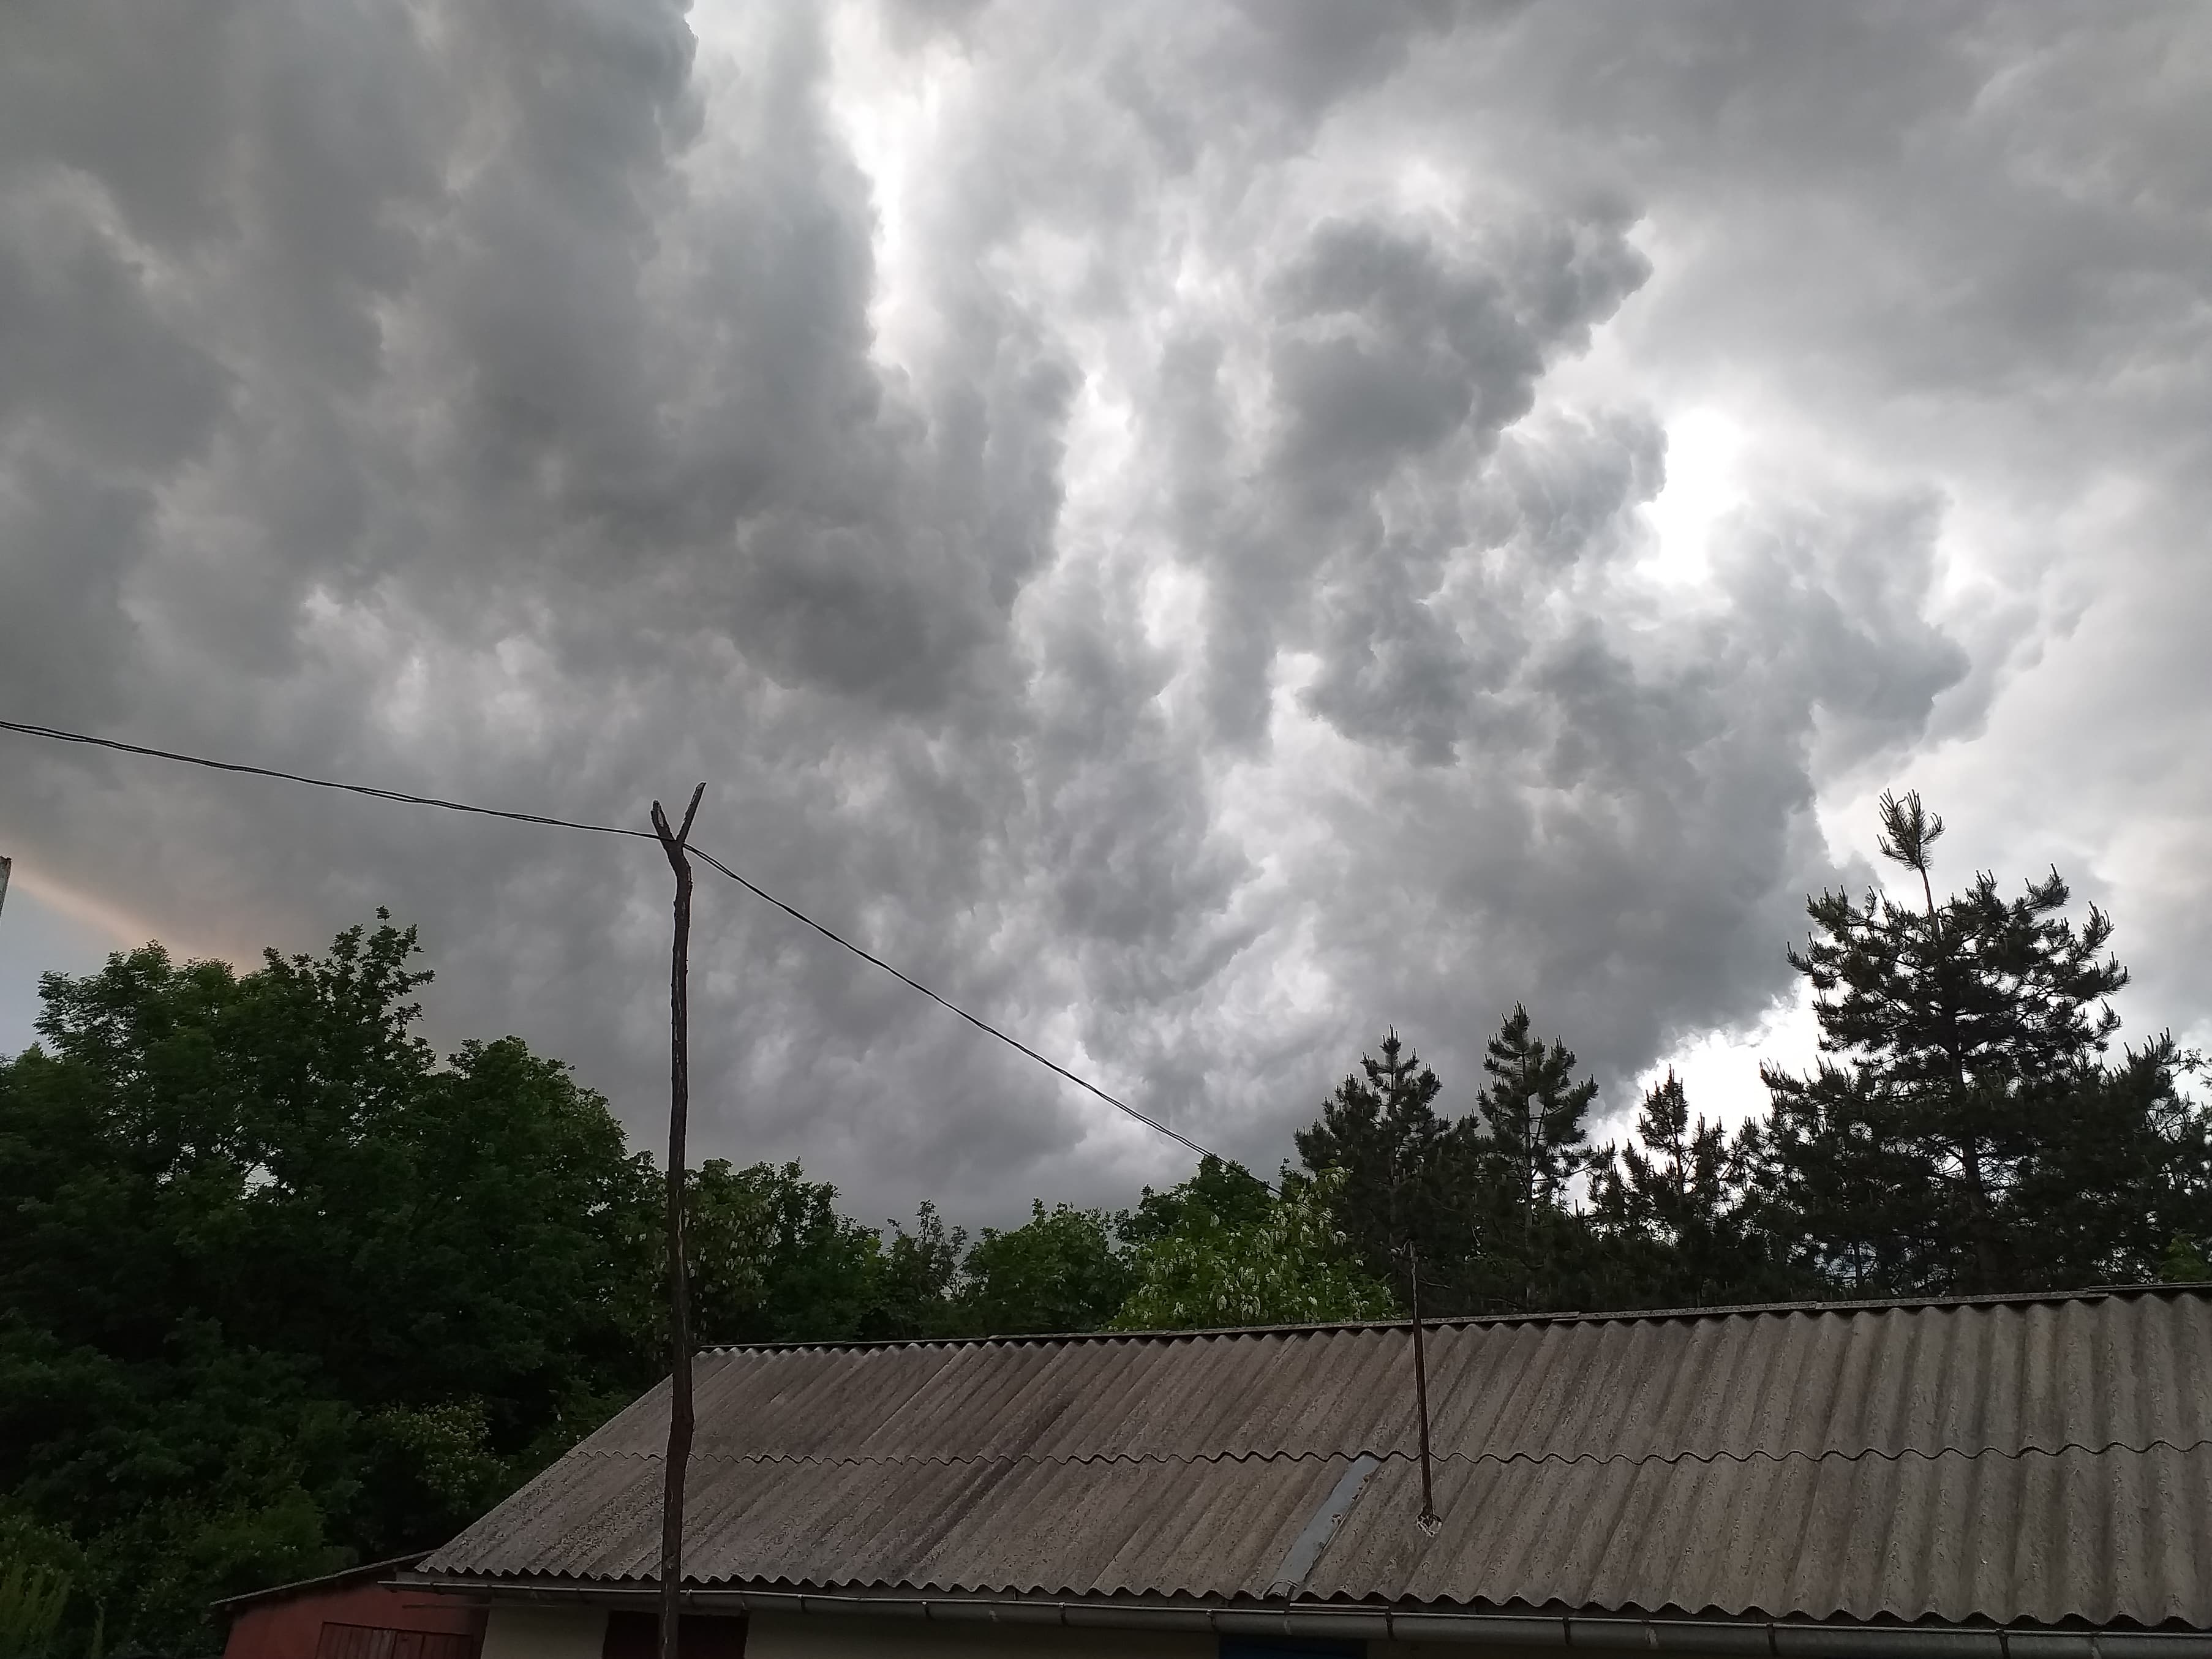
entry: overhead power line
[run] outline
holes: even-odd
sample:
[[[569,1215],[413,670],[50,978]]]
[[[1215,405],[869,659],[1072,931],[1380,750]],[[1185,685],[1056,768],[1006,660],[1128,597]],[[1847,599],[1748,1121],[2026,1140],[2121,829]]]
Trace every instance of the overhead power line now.
[[[653,832],[490,807],[360,784],[322,779],[273,769],[220,760],[126,743],[115,739],[1,719],[0,729],[44,738],[165,760],[217,771],[285,781],[398,803],[427,805],[461,812],[536,824],[655,841]]]
[[[1113,1096],[988,1022],[973,1014],[890,963],[762,889],[694,844],[689,849],[703,861],[762,900],[887,973],[980,1030],[1000,1040],[1062,1078],[1094,1094],[1116,1109],[1203,1157],[1217,1156],[1176,1130]]]
[[[415,805],[532,824],[657,842],[652,831],[498,808],[169,750],[35,724],[0,719],[0,730],[49,740],[159,759],[216,771],[292,782],[397,803]],[[686,849],[750,894],[955,1014],[963,1020],[1092,1095],[1116,1110],[1202,1157],[1217,1157],[1203,1146],[1060,1064],[767,890],[693,843]]]

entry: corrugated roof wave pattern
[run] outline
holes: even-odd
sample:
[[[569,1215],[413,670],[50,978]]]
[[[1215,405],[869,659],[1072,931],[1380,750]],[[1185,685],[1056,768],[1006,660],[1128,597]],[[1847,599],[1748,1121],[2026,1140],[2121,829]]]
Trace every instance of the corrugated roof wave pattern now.
[[[2024,1306],[1915,1307],[1850,1314],[1797,1311],[1723,1318],[1528,1322],[1438,1328],[1429,1339],[1433,1440],[1438,1449],[1486,1455],[1645,1457],[2130,1447],[2212,1441],[2212,1394],[2189,1380],[2212,1370],[2212,1299],[2136,1296]],[[1102,1342],[721,1351],[700,1357],[696,1384],[700,1451],[830,1457],[1208,1457],[1414,1449],[1408,1334],[1401,1328]],[[665,1392],[647,1395],[586,1443],[595,1448],[658,1451],[666,1438]]]
[[[2212,1624],[2203,1563],[2212,1555],[2212,1447],[2124,1455],[2080,1453],[1905,1459],[1765,1458],[1702,1464],[1443,1459],[1435,1471],[1443,1530],[1432,1540],[1417,1531],[1418,1465],[1389,1459],[1361,1492],[1303,1586],[1319,1597],[1774,1616]],[[1332,1457],[1255,1460],[1209,1465],[1206,1480],[1163,1483],[1158,1462],[982,1461],[957,1465],[719,1461],[695,1471],[685,1570],[692,1580],[1037,1594],[1264,1596],[1291,1542],[1352,1460]],[[428,1568],[616,1581],[650,1578],[658,1562],[659,1462],[653,1458],[619,1455],[561,1467],[529,1505],[561,1520],[462,1539]]]
[[[1474,1326],[1439,1331],[1432,1353],[1442,1533],[1419,1534],[1405,1334],[1397,1328],[1093,1342],[732,1352],[703,1357],[686,1575],[706,1580],[1007,1592],[1262,1595],[1306,1518],[1359,1451],[1385,1456],[1307,1577],[1305,1593],[1326,1597],[1809,1617],[2212,1621],[2212,1312],[2203,1296],[2134,1296],[2044,1304]],[[647,1396],[427,1564],[432,1571],[624,1579],[654,1571],[665,1395]]]

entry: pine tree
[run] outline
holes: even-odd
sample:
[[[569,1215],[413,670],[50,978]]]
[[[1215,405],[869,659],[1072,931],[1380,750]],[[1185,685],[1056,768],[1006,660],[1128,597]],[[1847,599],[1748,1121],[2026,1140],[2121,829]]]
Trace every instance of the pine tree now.
[[[1607,1248],[1604,1297],[1608,1305],[1707,1306],[1758,1300],[1783,1290],[1753,1215],[1753,1182],[1765,1150],[1758,1126],[1747,1124],[1733,1136],[1700,1115],[1692,1121],[1686,1090],[1671,1068],[1663,1081],[1647,1091],[1638,1115],[1635,1142],[1601,1153],[1594,1168],[1593,1196],[1595,1222]]]
[[[1933,894],[1932,851],[1945,826],[1914,794],[1881,797],[1880,853],[1917,878],[1918,904],[1870,892],[1862,904],[1837,891],[1808,902],[1814,929],[1789,960],[1815,989],[1823,1061],[1810,1079],[1765,1070],[1774,1103],[1771,1193],[1778,1221],[1801,1237],[1808,1266],[1862,1291],[1972,1291],[2015,1288],[2039,1279],[2045,1243],[2038,1212],[2093,1162],[2091,1149],[2154,1112],[2147,1095],[2132,1106],[2100,1059],[2118,1020],[2105,1000],[2128,982],[2125,970],[2106,951],[2112,925],[2094,905],[2079,930],[2063,914],[2071,895],[2056,870],[2008,902],[1988,872],[1939,904]]]
[[[1555,1037],[1548,1045],[1531,1036],[1531,1020],[1518,1004],[1486,1048],[1484,1066],[1491,1079],[1477,1097],[1481,1127],[1477,1145],[1493,1218],[1486,1240],[1486,1288],[1521,1309],[1555,1306],[1571,1282],[1581,1231],[1565,1205],[1568,1182],[1589,1163],[1583,1119],[1598,1091],[1595,1079],[1574,1080],[1577,1056]]]
[[[1380,1058],[1363,1054],[1359,1072],[1346,1077],[1323,1106],[1320,1120],[1295,1136],[1299,1155],[1310,1171],[1341,1171],[1341,1182],[1330,1188],[1332,1218],[1369,1273],[1391,1286],[1402,1303],[1410,1295],[1404,1250],[1411,1245],[1421,1260],[1424,1305],[1442,1312],[1464,1310],[1452,1287],[1480,1246],[1479,1174],[1468,1128],[1435,1110],[1442,1084],[1392,1029],[1381,1042]]]
[[[1767,1231],[1798,1275],[1853,1296],[1879,1295],[1944,1283],[1947,1246],[1927,1197],[1928,1174],[1898,1121],[1895,1103],[1860,1073],[1822,1058],[1813,1078],[1802,1079],[1763,1064],[1760,1073],[1773,1102],[1753,1185]]]
[[[2116,1064],[2082,1066],[2030,1097],[2037,1152],[2016,1176],[2011,1200],[2022,1231],[2033,1237],[2021,1283],[2028,1288],[2204,1278],[2203,1257],[2212,1239],[2212,1128],[2203,1110],[2180,1091],[2180,1074],[2202,1068],[2202,1058],[2179,1050],[2170,1034],[2162,1034],[2140,1049],[2128,1048]]]

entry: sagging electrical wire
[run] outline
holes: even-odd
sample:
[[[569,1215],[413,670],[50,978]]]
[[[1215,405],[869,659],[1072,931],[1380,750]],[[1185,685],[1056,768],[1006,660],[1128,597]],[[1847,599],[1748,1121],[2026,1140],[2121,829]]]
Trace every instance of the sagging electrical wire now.
[[[61,743],[87,746],[228,773],[288,781],[401,804],[415,805],[531,824],[658,842],[653,831],[489,806],[166,750],[37,724],[0,719],[0,730]],[[1121,1113],[1203,1158],[1218,1158],[1206,1147],[1052,1060],[764,889],[696,845],[686,843],[686,850],[760,900],[895,978],[983,1032],[1092,1095]]]

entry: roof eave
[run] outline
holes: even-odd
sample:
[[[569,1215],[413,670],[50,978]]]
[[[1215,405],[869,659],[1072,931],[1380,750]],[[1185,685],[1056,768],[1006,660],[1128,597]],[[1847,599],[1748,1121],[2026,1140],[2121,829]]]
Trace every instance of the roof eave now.
[[[915,1619],[933,1622],[1176,1631],[1226,1635],[1445,1642],[1468,1645],[1767,1656],[1767,1659],[2212,1659],[2212,1632],[1922,1622],[1911,1624],[1782,1619],[1494,1612],[1428,1605],[1188,1598],[1077,1597],[877,1591],[828,1591],[717,1584],[685,1590],[684,1604],[693,1611]],[[554,1581],[406,1573],[390,1582],[406,1587],[465,1595],[492,1604],[645,1607],[657,1602],[658,1589],[649,1582]]]
[[[360,1565],[308,1578],[291,1581],[226,1597],[209,1603],[211,1612],[232,1614],[246,1607],[268,1601],[376,1580],[422,1562],[430,1552],[417,1549],[407,1554]]]

